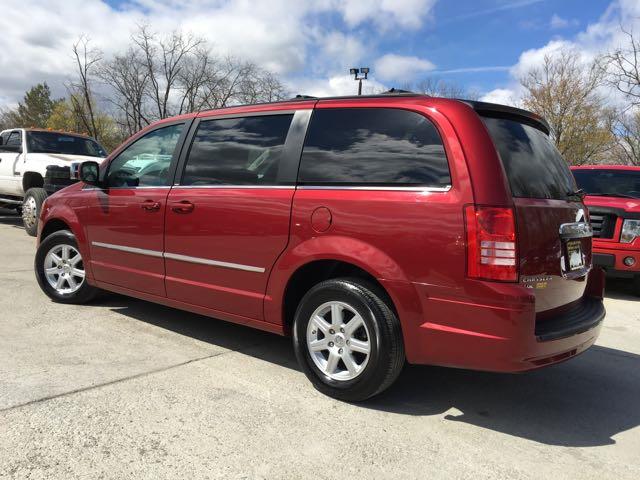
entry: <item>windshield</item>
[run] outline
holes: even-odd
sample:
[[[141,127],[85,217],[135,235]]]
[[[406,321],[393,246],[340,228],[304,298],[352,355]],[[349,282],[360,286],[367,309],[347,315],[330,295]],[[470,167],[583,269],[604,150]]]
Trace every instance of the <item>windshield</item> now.
[[[32,153],[53,153],[71,155],[78,155],[98,157],[105,157],[107,152],[94,140],[87,138],[53,132],[37,131],[31,131],[27,133],[28,151]]]
[[[632,171],[605,169],[582,169],[580,170],[574,170],[573,173],[576,179],[578,186],[588,194],[595,195],[622,196],[628,196],[640,198],[640,171]]]
[[[550,199],[567,199],[576,188],[574,180],[567,164],[548,136],[542,131],[532,126],[508,118],[481,117],[487,128],[499,153],[514,197]]]

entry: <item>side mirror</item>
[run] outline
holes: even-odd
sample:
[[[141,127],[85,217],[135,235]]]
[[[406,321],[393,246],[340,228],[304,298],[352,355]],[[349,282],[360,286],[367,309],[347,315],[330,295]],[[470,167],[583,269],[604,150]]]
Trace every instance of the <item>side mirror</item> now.
[[[85,161],[80,164],[79,175],[80,180],[85,183],[89,185],[99,186],[99,164],[94,161]]]
[[[22,146],[20,145],[0,145],[0,151],[10,152],[17,153],[22,153]]]

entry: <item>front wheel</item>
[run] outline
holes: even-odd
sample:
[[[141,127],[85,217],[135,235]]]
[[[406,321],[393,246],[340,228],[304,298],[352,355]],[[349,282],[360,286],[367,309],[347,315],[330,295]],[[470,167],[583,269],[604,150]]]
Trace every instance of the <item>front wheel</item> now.
[[[342,278],[325,281],[313,287],[300,302],[294,319],[293,338],[295,352],[300,366],[316,388],[323,393],[343,401],[361,401],[380,393],[394,382],[404,365],[404,349],[400,324],[385,294],[375,286],[359,279]]]
[[[47,192],[42,188],[31,188],[26,191],[22,206],[22,217],[25,230],[29,236],[36,236],[40,212],[42,205],[47,197]]]
[[[86,282],[86,274],[84,262],[74,235],[69,231],[63,230],[54,233],[44,239],[38,248],[35,259],[35,271],[38,282],[42,290],[53,300],[60,303],[81,304],[89,301],[94,298],[99,290]]]

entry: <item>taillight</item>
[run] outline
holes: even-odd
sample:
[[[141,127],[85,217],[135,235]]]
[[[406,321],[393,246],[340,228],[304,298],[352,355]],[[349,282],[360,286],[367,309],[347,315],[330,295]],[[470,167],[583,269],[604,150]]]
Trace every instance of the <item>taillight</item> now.
[[[465,207],[466,234],[467,238],[467,273],[469,277],[489,280],[518,281],[518,260],[516,246],[516,234],[514,214],[513,209],[509,208],[475,206],[471,205]]]

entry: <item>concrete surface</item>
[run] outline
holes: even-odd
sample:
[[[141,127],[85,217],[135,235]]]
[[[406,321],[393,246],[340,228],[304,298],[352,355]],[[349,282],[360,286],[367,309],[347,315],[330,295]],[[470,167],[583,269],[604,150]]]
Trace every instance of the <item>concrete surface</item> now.
[[[0,478],[60,479],[135,478],[159,479],[242,478],[380,478],[640,479],[640,304],[623,283],[611,285],[606,302],[608,316],[599,344],[577,359],[555,367],[520,375],[489,374],[430,367],[407,367],[393,388],[369,403],[349,406],[316,393],[298,369],[288,339],[120,296],[110,296],[89,306],[65,306],[52,303],[38,289],[32,270],[35,241],[21,230],[18,218],[0,212],[0,244],[3,250],[0,284]]]

